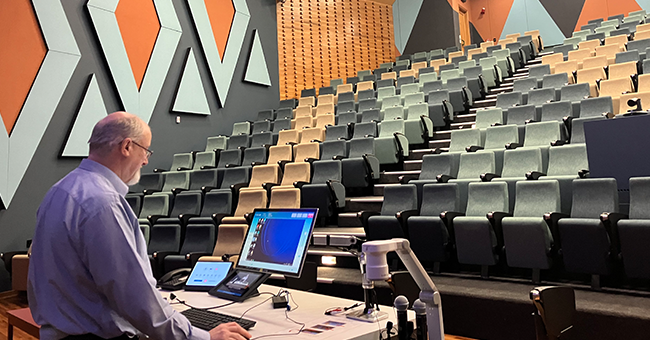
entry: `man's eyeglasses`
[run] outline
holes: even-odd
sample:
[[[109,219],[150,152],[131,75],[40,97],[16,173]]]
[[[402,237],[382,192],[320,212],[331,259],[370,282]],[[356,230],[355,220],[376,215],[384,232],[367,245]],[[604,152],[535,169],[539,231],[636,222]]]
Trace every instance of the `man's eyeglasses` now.
[[[153,153],[153,151],[147,148],[132,140],[131,142],[137,146],[138,146],[146,151],[147,157],[148,158],[150,158]]]

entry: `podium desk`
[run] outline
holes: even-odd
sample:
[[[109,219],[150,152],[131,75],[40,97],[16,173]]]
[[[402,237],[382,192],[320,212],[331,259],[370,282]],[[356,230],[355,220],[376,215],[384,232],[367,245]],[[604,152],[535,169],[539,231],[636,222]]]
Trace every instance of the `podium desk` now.
[[[298,335],[291,335],[291,339],[360,339],[377,340],[380,329],[385,330],[387,320],[397,326],[395,309],[391,306],[380,306],[381,310],[388,314],[388,318],[374,323],[358,321],[341,316],[328,316],[323,313],[328,309],[335,307],[348,307],[360,302],[352,300],[333,297],[296,290],[286,289],[290,292],[293,300],[289,299],[292,310],[286,314],[296,322],[305,323],[305,329],[314,329],[322,333],[312,333],[304,332]],[[254,339],[260,336],[275,334],[284,334],[289,335],[298,331],[301,326],[285,318],[285,309],[273,309],[270,294],[260,294],[241,303],[236,302],[231,305],[211,310],[213,311],[238,317],[248,309],[259,303],[263,303],[246,313],[243,318],[258,322],[249,330]],[[181,290],[173,292],[177,298],[194,307],[203,308],[225,304],[231,301],[214,297],[205,292],[190,292]],[[260,293],[266,292],[275,294],[284,288],[268,285],[259,286]],[[172,300],[172,305],[178,312],[190,308]],[[415,316],[414,311],[409,311],[409,320],[414,320]],[[168,298],[170,292],[160,291],[164,298]],[[265,338],[272,339],[282,339],[283,337],[279,335]],[[343,323],[343,325],[334,326],[338,323]],[[317,325],[325,325],[318,329]],[[363,308],[363,304],[356,308]],[[294,308],[297,303],[298,308]]]

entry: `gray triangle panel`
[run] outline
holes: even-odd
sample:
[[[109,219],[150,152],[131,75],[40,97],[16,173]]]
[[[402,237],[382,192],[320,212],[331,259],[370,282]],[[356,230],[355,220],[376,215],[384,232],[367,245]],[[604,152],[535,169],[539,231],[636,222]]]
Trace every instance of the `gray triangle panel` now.
[[[586,0],[539,0],[559,28],[566,37],[571,37],[579,18]]]

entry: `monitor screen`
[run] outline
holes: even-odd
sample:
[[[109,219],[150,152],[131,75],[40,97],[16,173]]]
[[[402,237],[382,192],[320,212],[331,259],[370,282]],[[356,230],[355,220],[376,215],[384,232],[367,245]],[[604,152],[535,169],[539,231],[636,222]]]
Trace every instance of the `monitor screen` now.
[[[318,209],[256,209],[248,232],[242,248],[237,267],[244,269],[260,271],[270,273],[276,273],[296,277],[300,275],[317,215]]]
[[[188,286],[213,287],[219,284],[229,273],[232,263],[230,262],[197,262],[185,284]]]

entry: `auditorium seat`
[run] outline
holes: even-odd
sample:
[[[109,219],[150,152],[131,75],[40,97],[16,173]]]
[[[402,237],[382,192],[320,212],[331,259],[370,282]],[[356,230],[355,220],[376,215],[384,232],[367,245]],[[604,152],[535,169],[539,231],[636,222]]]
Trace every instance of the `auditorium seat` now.
[[[372,179],[377,179],[380,177],[379,166],[379,161],[375,155],[376,151],[374,138],[353,138],[349,143],[349,158],[342,160],[343,174],[343,183],[346,188],[364,188],[371,184]]]
[[[375,144],[375,155],[379,161],[380,164],[395,164],[402,163],[404,158],[409,155],[409,142],[404,134],[405,130],[405,125],[404,120],[399,119],[395,120],[383,120],[379,127],[379,136],[374,140]]]
[[[249,147],[249,135],[245,134],[241,134],[239,135],[233,135],[229,137],[228,142],[228,146],[227,150],[244,149],[248,147]]]
[[[443,90],[444,88],[441,80],[436,80],[438,81],[432,81],[424,83],[422,87],[421,92],[425,93],[425,95],[432,91],[434,91]]]
[[[446,87],[449,92],[449,96],[450,100],[455,112],[468,112],[471,106],[473,106],[473,100],[474,96],[468,87],[467,78],[463,76],[455,78],[449,79],[448,78]]]
[[[618,79],[604,80],[600,82],[600,87],[599,96],[609,96],[612,98],[614,110],[614,114],[618,114],[620,107],[620,97],[624,94],[634,92],[634,85],[630,78],[620,78]]]
[[[407,176],[403,176],[400,180],[401,183],[406,183],[413,184],[417,187],[419,205],[422,203],[422,190],[424,185],[429,184],[439,183],[438,177],[449,179],[458,177],[458,169],[460,157],[460,154],[448,153],[442,153],[440,154],[432,154],[423,156],[422,161],[421,173],[415,179],[411,179]]]
[[[532,179],[538,178],[541,179],[554,179],[559,181],[562,198],[562,212],[568,213],[571,208],[571,193],[572,188],[571,184],[573,180],[587,175],[589,167],[588,162],[587,152],[585,144],[571,144],[569,145],[551,147],[548,151],[548,165],[546,174],[527,174],[527,178]]]
[[[380,240],[386,240],[394,238],[408,238],[407,227],[407,221],[409,217],[418,214],[417,199],[417,190],[414,184],[404,184],[402,185],[392,185],[384,187],[384,198],[380,214],[368,216],[370,214],[360,214],[366,235],[367,241]]]
[[[412,216],[407,219],[407,229],[411,248],[419,260],[425,263],[434,262],[434,272],[439,272],[439,263],[448,261],[453,253],[455,237],[453,223],[453,218],[463,214],[457,185],[453,183],[445,184],[425,184],[422,190],[421,206],[419,216]]]
[[[466,201],[468,196],[468,185],[474,182],[481,182],[483,176],[491,177],[500,175],[502,164],[497,164],[494,152],[490,151],[481,151],[483,152],[467,153],[460,154],[460,159],[457,178],[449,180],[449,183],[454,183],[458,184],[461,201]]]
[[[275,122],[279,121],[278,120],[286,118],[291,119],[293,118],[293,109],[291,108],[279,108],[276,112],[276,118]]]
[[[502,222],[506,259],[508,266],[512,267],[532,269],[532,279],[535,284],[541,282],[540,269],[550,269],[559,246],[559,240],[556,221],[551,217],[560,211],[560,189],[557,181],[549,180],[547,181],[520,181],[516,183],[516,200],[512,217],[504,217]]]
[[[567,272],[590,274],[593,288],[600,288],[600,276],[613,273],[617,265],[618,237],[616,230],[616,218],[609,219],[607,214],[618,213],[619,204],[616,180],[613,178],[575,179],[572,184],[572,204],[570,217],[559,219],[558,226],[561,243],[564,266]]]
[[[250,144],[250,148],[255,148],[264,146],[265,148],[274,144],[274,137],[272,132],[261,132],[263,133],[259,133],[251,135]],[[198,161],[198,156],[197,159]]]
[[[513,92],[522,92],[522,104],[526,104],[528,101],[528,93],[532,90],[536,89],[538,86],[538,82],[536,78],[532,77],[527,77],[529,78],[518,79],[513,82]]]
[[[312,164],[313,168],[313,174],[310,184],[303,185],[301,189],[301,196],[302,206],[308,208],[319,208],[318,217],[321,221],[322,226],[325,220],[334,215],[337,209],[345,207],[345,188],[342,184],[342,164],[340,160],[325,160],[317,161]]]
[[[480,60],[480,65],[483,69],[483,76],[486,82],[486,86],[490,87],[494,87],[499,86],[503,80],[501,70],[497,64],[497,57],[487,57],[489,58],[484,58]]]
[[[505,115],[505,111],[500,108],[484,108],[476,111],[475,129],[486,129],[494,125],[502,125],[506,123]]]
[[[440,90],[436,91],[428,92],[429,117],[430,117],[434,127],[443,127],[447,125],[450,121],[453,121],[454,117],[454,109],[450,101],[449,96],[449,92],[446,90]]]
[[[575,83],[575,74],[579,69],[579,65],[577,61],[573,60],[561,62],[555,65],[555,75],[563,74],[567,74],[568,83],[571,84]]]
[[[601,67],[596,67],[594,68],[587,68],[580,70],[578,70],[577,75],[577,81],[580,83],[589,83],[590,87],[590,97],[598,97],[598,89],[597,82],[608,79],[604,69]]]
[[[141,197],[155,192],[159,192],[162,190],[164,183],[164,174],[160,173],[143,173],[138,183],[133,185],[129,187],[129,195],[136,195]]]
[[[629,209],[629,219],[620,219],[618,222],[618,229],[620,240],[620,256],[622,260],[626,276],[632,278],[650,278],[650,271],[648,265],[650,258],[647,241],[650,236],[650,214],[648,193],[650,193],[650,178],[646,177],[632,177],[629,181],[630,198]]]
[[[519,181],[526,180],[526,174],[530,172],[536,172],[545,173],[546,171],[548,162],[547,155],[541,148],[519,148],[515,149],[504,151],[502,172],[500,177],[492,179],[492,181],[502,181],[507,183],[509,192],[510,205],[514,207],[515,199],[515,184]]]
[[[576,116],[580,116],[580,104],[582,100],[589,98],[590,92],[589,83],[579,83],[561,87],[560,92],[560,100],[565,101],[569,101],[572,103],[574,115]]]
[[[555,74],[555,65],[560,62],[564,62],[564,57],[562,53],[554,53],[542,56],[542,65],[537,65],[529,67],[529,77],[533,77],[539,81],[541,81],[541,77],[545,74]],[[539,69],[541,67],[547,68],[543,65],[548,65],[548,72],[541,75],[535,75],[530,73],[535,69]]]
[[[223,217],[233,215],[232,205],[233,207],[233,195],[231,190],[228,185],[223,185],[221,189],[214,190],[206,192],[202,209],[200,215],[189,219],[188,224],[201,225],[216,225],[220,224]],[[242,185],[244,182],[232,183],[233,187],[238,184]],[[238,197],[238,192],[236,194]]]
[[[645,58],[641,58],[640,51],[636,50],[628,50],[630,51],[616,53],[616,57],[615,60],[616,64],[622,63],[633,62],[637,63],[637,64]]]
[[[235,166],[240,166],[243,154],[242,149],[235,149],[233,150],[225,150],[220,153],[219,161],[217,165],[217,169],[222,169]]]
[[[215,230],[216,228],[214,225],[190,224],[185,228],[185,234],[179,254],[171,254],[163,258],[164,268],[163,274],[179,268],[192,268],[193,264],[191,260],[191,255],[197,253],[209,253],[214,248],[216,236]]]
[[[300,193],[300,189],[291,187],[274,187],[271,191],[269,205],[269,209],[297,209],[301,207]]]
[[[198,261],[214,262],[215,261],[227,261],[236,262],[239,256],[248,228],[248,224],[222,224],[218,226],[217,233],[216,242],[211,256],[202,256],[198,258]]]
[[[264,110],[258,111],[256,122],[271,121],[275,120],[275,114],[274,110],[270,109],[266,110]]]
[[[602,97],[585,99],[580,102],[580,117],[572,119],[572,126],[571,143],[585,143],[584,126],[584,122],[589,121],[606,119],[612,116],[614,111],[612,98],[607,96]]]
[[[216,168],[217,164],[216,163],[216,154],[213,152],[198,152],[195,157],[195,161],[193,166],[193,170],[198,170],[205,169]]]
[[[496,103],[496,107],[502,108],[503,109],[507,109],[514,106],[522,105],[523,101],[521,92],[511,92],[507,93],[502,93],[497,95]]]
[[[251,123],[249,122],[237,122],[233,124],[232,132],[231,136],[233,136],[243,134],[247,135],[250,134],[251,128]]]
[[[608,60],[606,56],[602,55],[600,56],[595,56],[583,59],[582,64],[584,69],[601,67],[604,68],[608,66]],[[614,64],[614,62],[611,63]]]
[[[570,51],[568,54],[568,61],[571,62],[576,61],[578,66],[577,69],[582,69],[584,66],[584,59],[587,59],[593,56],[593,54],[591,50],[587,49],[577,49],[579,50]]]
[[[223,176],[223,171],[214,169],[206,169],[204,170],[197,170],[191,171],[190,176],[190,186],[188,192],[199,192],[199,193],[211,190],[213,188],[218,188],[221,180]]]
[[[155,278],[160,278],[164,273],[164,259],[167,255],[176,254],[180,251],[181,245],[181,226],[176,224],[171,224],[167,225],[157,225],[150,228],[150,238],[147,250],[153,273]]]
[[[481,265],[481,277],[488,277],[488,266],[496,265],[503,252],[503,239],[501,229],[501,221],[503,217],[507,216],[510,210],[508,196],[507,184],[502,182],[478,182],[469,184],[467,206],[465,216],[459,216],[454,218],[455,241],[459,264]]]
[[[359,123],[355,125],[352,139],[371,137],[377,137],[377,121],[370,121],[366,122]]]
[[[527,104],[530,105],[535,105],[537,112],[541,115],[542,110],[542,106],[555,101],[557,99],[556,92],[554,88],[543,88],[537,89],[532,90],[528,93],[528,97]]]
[[[520,142],[524,142],[526,125],[529,123],[537,122],[541,121],[541,114],[538,114],[536,109],[534,105],[525,105],[523,106],[518,106],[512,107],[506,111],[506,121],[508,125],[517,125],[519,133],[519,138]]]
[[[233,215],[233,216],[224,217],[221,221],[222,224],[248,224],[247,216],[255,210],[253,209],[262,208],[266,208],[268,203],[268,194],[266,190],[262,188],[261,184],[253,188],[242,188],[239,193],[237,207]],[[251,175],[251,184],[253,179]],[[258,168],[263,166],[259,166],[254,168]]]
[[[636,110],[636,106],[632,106],[632,107],[628,105],[628,101],[632,99],[637,99],[641,101],[643,111],[647,111],[650,107],[650,94],[647,90],[642,92],[626,94],[621,96],[620,101],[619,114],[627,113],[629,111]]]
[[[429,105],[423,102],[422,103],[414,104],[406,107],[407,114],[406,115],[406,119],[404,123],[404,133],[410,144],[421,144],[427,142],[433,135],[434,126],[432,121],[429,116]]]

